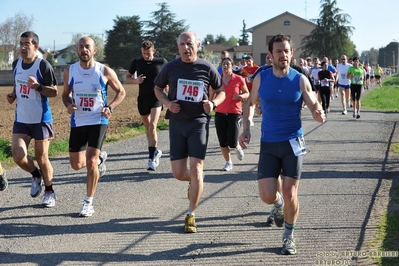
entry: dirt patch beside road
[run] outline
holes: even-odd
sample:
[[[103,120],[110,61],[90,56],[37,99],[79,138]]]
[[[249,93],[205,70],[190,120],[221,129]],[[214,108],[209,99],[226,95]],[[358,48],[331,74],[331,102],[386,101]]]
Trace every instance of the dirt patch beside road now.
[[[137,108],[138,85],[132,84],[123,84],[126,91],[126,98],[115,110],[111,117],[108,131],[108,135],[115,134],[129,125],[136,124],[141,124],[141,120]],[[50,103],[53,115],[54,122],[53,123],[55,134],[55,140],[64,140],[69,138],[69,133],[70,129],[69,124],[70,118],[62,102],[61,96],[63,88],[62,85],[58,85],[58,96],[54,98],[50,98]],[[0,121],[0,138],[9,140],[11,141],[12,128],[15,114],[15,103],[10,105],[5,98],[7,94],[12,91],[12,86],[0,86],[0,97],[3,108]],[[108,100],[112,100],[115,94],[113,90],[109,88]],[[163,117],[164,112],[162,114]]]

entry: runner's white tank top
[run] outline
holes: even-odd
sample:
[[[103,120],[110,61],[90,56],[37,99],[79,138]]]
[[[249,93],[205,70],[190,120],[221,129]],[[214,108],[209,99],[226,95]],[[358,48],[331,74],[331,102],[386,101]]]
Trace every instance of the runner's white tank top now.
[[[101,114],[102,108],[106,105],[107,93],[107,86],[103,80],[104,72],[104,66],[96,61],[90,69],[83,69],[78,62],[71,65],[69,69],[69,74],[68,83],[71,89],[73,102],[76,104],[77,109],[71,116],[71,127],[75,127],[91,125],[108,124],[108,120]]]
[[[338,80],[338,84],[343,85],[350,85],[350,79],[347,78],[347,73],[350,66],[353,66],[350,64],[338,64],[337,67],[337,69],[339,73]]]
[[[52,116],[48,98],[42,95],[34,89],[28,88],[28,77],[31,76],[35,77],[39,82],[43,80],[42,75],[40,71],[40,63],[43,59],[37,58],[30,68],[26,70],[22,68],[22,63],[23,59],[19,58],[14,70],[15,88],[16,95],[17,99],[15,115],[15,121],[18,122],[28,124],[34,124],[44,122],[48,123],[52,122]]]

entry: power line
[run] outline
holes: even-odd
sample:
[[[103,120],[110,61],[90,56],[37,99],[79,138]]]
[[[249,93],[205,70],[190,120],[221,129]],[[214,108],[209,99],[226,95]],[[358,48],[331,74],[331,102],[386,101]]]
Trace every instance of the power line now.
[[[307,21],[307,1],[305,0],[305,18]]]

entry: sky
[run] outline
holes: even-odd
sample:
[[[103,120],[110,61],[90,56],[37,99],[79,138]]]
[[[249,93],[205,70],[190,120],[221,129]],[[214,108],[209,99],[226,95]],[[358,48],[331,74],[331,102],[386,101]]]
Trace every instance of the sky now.
[[[4,22],[19,12],[34,17],[34,23],[31,30],[35,31],[39,36],[41,49],[59,50],[71,43],[73,34],[96,35],[105,38],[105,31],[113,29],[114,21],[117,16],[139,16],[141,20],[150,20],[152,12],[159,10],[157,3],[168,2],[170,12],[175,14],[175,20],[185,20],[185,24],[202,39],[208,34],[217,35],[223,34],[227,39],[232,36],[239,38],[245,19],[246,29],[251,28],[287,11],[305,19],[311,19],[318,18],[320,13],[320,0],[287,0],[283,1],[261,0],[205,0],[195,1],[173,0],[84,0],[54,0],[50,1],[44,0],[35,1],[23,0],[0,0],[0,23]],[[378,49],[387,45],[393,41],[399,41],[399,0],[378,0],[374,1],[356,0],[336,0],[342,13],[347,13],[352,17],[349,25],[355,27],[351,38],[359,53],[372,48]],[[249,34],[250,41],[253,34]]]

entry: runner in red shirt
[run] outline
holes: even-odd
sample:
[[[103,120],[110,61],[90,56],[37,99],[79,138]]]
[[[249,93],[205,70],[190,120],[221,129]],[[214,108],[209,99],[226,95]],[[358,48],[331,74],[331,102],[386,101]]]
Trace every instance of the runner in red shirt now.
[[[252,74],[254,74],[259,67],[258,65],[254,64],[253,59],[254,58],[250,55],[247,55],[247,57],[245,59],[247,65],[243,68],[249,75],[246,79],[246,84],[249,91],[250,92],[252,88]],[[250,125],[252,126],[254,125],[253,120],[254,112],[254,108],[251,106],[249,110],[249,117]],[[246,102],[245,100],[244,104],[248,104],[247,100]]]

